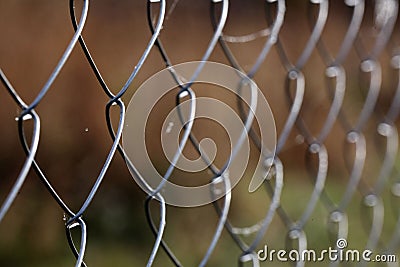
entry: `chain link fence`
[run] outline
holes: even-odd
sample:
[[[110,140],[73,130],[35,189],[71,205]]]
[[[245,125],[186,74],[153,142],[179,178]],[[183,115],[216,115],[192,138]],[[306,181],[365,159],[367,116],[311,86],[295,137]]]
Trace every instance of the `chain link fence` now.
[[[1,78],[0,113],[2,123],[1,154],[0,262],[2,266],[107,266],[111,265],[188,266],[399,266],[400,224],[400,192],[397,121],[400,108],[400,64],[398,6],[397,0],[353,1],[176,1],[29,1],[18,0],[0,2],[0,20],[3,38],[0,46]]]

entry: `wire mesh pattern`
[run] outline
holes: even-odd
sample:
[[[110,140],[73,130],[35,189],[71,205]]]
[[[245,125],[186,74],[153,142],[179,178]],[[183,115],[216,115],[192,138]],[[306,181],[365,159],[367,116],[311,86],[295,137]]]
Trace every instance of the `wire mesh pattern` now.
[[[336,15],[330,9],[331,2],[324,0],[307,2],[307,16],[309,27],[308,39],[297,58],[293,60],[280,33],[286,22],[286,13],[292,3],[284,0],[265,0],[260,8],[265,9],[265,29],[244,36],[231,36],[223,32],[230,14],[230,0],[215,1],[210,1],[210,21],[214,31],[200,62],[206,62],[217,48],[221,50],[226,61],[234,68],[244,73],[246,80],[256,81],[257,75],[267,75],[264,67],[272,51],[276,52],[280,62],[276,69],[283,68],[286,79],[280,86],[285,91],[287,116],[280,123],[282,128],[278,129],[275,155],[264,157],[265,167],[271,169],[260,190],[267,192],[269,206],[262,219],[249,227],[238,227],[229,217],[231,202],[235,196],[230,190],[224,192],[224,197],[212,203],[218,216],[213,236],[198,266],[209,264],[221,236],[226,232],[241,252],[236,256],[238,266],[258,266],[263,265],[257,252],[269,238],[268,231],[278,218],[283,224],[286,232],[282,234],[287,249],[295,249],[301,252],[308,249],[308,234],[306,229],[317,206],[321,204],[328,215],[327,223],[323,227],[328,231],[334,248],[340,248],[336,240],[350,240],[349,207],[356,195],[362,196],[361,215],[368,226],[366,231],[367,241],[362,248],[385,255],[398,255],[400,243],[400,214],[399,210],[400,182],[397,161],[398,143],[397,120],[400,110],[400,52],[398,34],[398,0],[377,0],[370,3],[364,0],[344,1],[347,9],[351,10],[346,31],[337,51],[332,51],[324,38],[328,17]],[[0,76],[3,86],[20,110],[16,119],[20,143],[25,153],[24,164],[15,178],[13,186],[3,199],[0,211],[0,224],[7,215],[25,182],[30,170],[34,170],[43,185],[65,215],[65,229],[69,247],[76,258],[75,266],[90,266],[90,262],[85,262],[88,231],[84,216],[90,210],[89,206],[93,202],[114,157],[122,156],[131,172],[137,176],[141,176],[127,155],[122,144],[126,107],[124,97],[136,79],[151,51],[157,52],[179,88],[176,96],[176,107],[187,96],[191,104],[188,123],[182,120],[183,131],[179,143],[179,148],[163,176],[164,180],[156,187],[147,186],[151,193],[146,198],[144,204],[147,221],[154,235],[154,246],[149,254],[147,266],[152,266],[161,249],[165,251],[174,266],[184,266],[163,237],[166,228],[168,207],[163,197],[162,189],[170,178],[184,146],[193,146],[204,162],[208,165],[211,183],[224,183],[224,188],[230,188],[230,176],[223,175],[229,164],[231,157],[235,157],[240,143],[236,144],[226,162],[220,168],[201,153],[200,143],[193,128],[197,97],[192,85],[205,65],[200,63],[190,79],[185,81],[175,70],[170,51],[163,46],[161,32],[166,23],[166,17],[172,16],[178,1],[167,4],[165,0],[147,2],[148,25],[151,36],[140,58],[121,88],[110,88],[98,68],[82,33],[89,16],[89,0],[84,0],[79,5],[79,14],[74,0],[69,1],[71,23],[75,32],[55,68],[33,101],[28,104],[19,94],[19,90],[0,68]],[[74,49],[81,49],[108,101],[105,106],[105,119],[112,142],[107,156],[89,193],[78,209],[74,211],[57,191],[36,158],[41,136],[41,114],[36,111],[38,106],[43,105],[49,92]],[[298,132],[306,149],[305,161],[307,176],[311,177],[312,187],[306,204],[299,214],[294,215],[281,199],[286,187],[286,171],[291,168],[291,162],[286,162],[282,157],[294,131]],[[311,103],[305,101],[310,77],[307,73],[307,67],[313,54],[320,58],[324,67],[326,90],[329,96],[328,109],[321,127],[303,113]],[[344,158],[348,172],[339,198],[332,197],[325,188],[330,172],[330,150],[327,143],[329,136],[336,133],[335,127],[345,134],[344,147]],[[358,58],[358,86],[363,86],[365,96],[359,112],[344,108],[346,93],[354,87],[349,81],[351,72],[347,69],[346,61],[353,50]],[[253,65],[242,65],[230,46],[244,45],[257,39],[262,39],[264,43]],[[259,152],[263,154],[260,137],[254,125],[254,114],[238,100],[237,108],[244,125],[244,134],[248,135]],[[386,109],[376,107],[383,84],[383,78],[389,70],[393,73],[390,83],[394,93]],[[366,174],[367,143],[372,143],[381,153],[377,157],[375,164],[378,168],[377,174]],[[390,213],[396,217],[390,238],[382,238],[386,215]],[[341,266],[341,261],[325,261],[324,266]],[[295,266],[308,266],[307,261],[300,260],[289,263]],[[79,229],[81,240],[74,240],[72,229]],[[155,203],[160,207],[156,220],[152,209]],[[373,31],[372,38],[366,40],[363,34],[367,31]],[[386,266],[400,266],[398,261],[385,263]],[[386,203],[383,198],[389,193],[393,201]],[[27,130],[26,122],[33,123],[32,131]],[[112,113],[118,110],[118,120],[114,121]],[[389,60],[381,60],[384,53],[389,54]],[[354,265],[365,266],[368,262],[362,261]],[[368,5],[373,7],[373,12],[366,12]],[[369,140],[372,134],[378,140]],[[245,238],[251,235],[253,239],[249,241]],[[373,23],[362,23],[369,20]]]

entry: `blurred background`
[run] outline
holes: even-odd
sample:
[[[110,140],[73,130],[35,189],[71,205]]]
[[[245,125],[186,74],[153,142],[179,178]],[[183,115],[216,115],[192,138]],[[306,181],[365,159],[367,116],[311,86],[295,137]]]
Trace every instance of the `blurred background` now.
[[[40,143],[36,159],[51,182],[68,205],[75,211],[79,209],[100,171],[112,144],[105,121],[105,106],[108,101],[78,44],[48,93],[36,109],[41,119]],[[74,32],[70,19],[68,1],[34,0],[1,0],[0,5],[0,66],[22,98],[29,104],[35,98],[62,54]],[[116,154],[97,195],[84,216],[88,229],[88,241],[85,262],[90,266],[145,266],[152,248],[154,237],[146,221],[144,206],[146,195],[133,180],[121,156]],[[52,198],[32,170],[23,187],[0,226],[0,266],[73,266],[75,261],[67,243],[62,210]],[[146,1],[99,0],[90,2],[88,18],[82,34],[105,80],[114,93],[118,92],[135,66],[151,36],[146,17]],[[167,2],[167,15],[160,37],[173,64],[201,59],[213,34],[209,1],[183,0]],[[165,239],[184,266],[195,266],[200,262],[210,242],[219,218],[211,204],[197,208],[180,208],[168,206]],[[389,108],[395,92],[398,75],[390,65],[390,59],[399,43],[398,22],[393,35],[379,59],[382,66],[382,85],[377,105],[364,130],[367,142],[367,158],[362,178],[363,184],[372,185],[377,179],[384,155],[386,140],[377,134],[377,126]],[[285,184],[281,204],[294,221],[300,217],[312,192],[314,179],[306,169],[307,146],[299,130],[295,126],[280,156],[285,170]],[[21,111],[1,84],[0,86],[0,202],[4,201],[26,158],[19,140],[16,118]],[[325,76],[326,65],[315,49],[304,69],[306,88],[301,115],[314,135],[318,134],[329,111],[331,101]],[[279,136],[289,113],[289,107],[285,91],[286,70],[276,50],[273,48],[254,78],[270,104]],[[325,143],[329,156],[329,168],[325,191],[338,203],[347,185],[355,149],[346,142],[346,130],[336,122]],[[302,52],[311,32],[307,14],[310,2],[289,0],[280,38],[291,62],[295,62]],[[267,28],[264,0],[244,1],[234,0],[229,3],[229,15],[223,33],[234,36],[244,35]],[[270,198],[264,189],[252,194],[247,193],[248,180],[234,188],[229,217],[236,226],[250,226],[263,218],[270,204]],[[347,79],[343,110],[353,125],[365,102],[369,78],[360,74],[361,57],[353,47],[344,64]],[[339,49],[351,18],[352,10],[342,1],[330,1],[328,19],[322,37],[330,53],[335,55]],[[364,190],[355,193],[347,210],[349,218],[349,247],[362,249],[367,244],[372,215],[362,204]],[[383,249],[396,231],[395,225],[399,217],[400,198],[391,189],[399,175],[396,170],[400,165],[397,159],[382,196],[385,204],[384,224],[378,250]],[[319,202],[305,228],[309,248],[326,249],[330,243],[327,222],[329,210]],[[174,104],[174,97],[170,96],[152,118],[148,146],[152,160],[162,172],[169,166],[159,146],[159,135],[163,119]],[[207,266],[235,266],[240,252],[228,233],[224,232]],[[123,98],[127,104],[135,91],[145,80],[166,67],[157,49],[153,48],[143,67]],[[229,44],[245,71],[250,70],[264,44],[266,36],[250,42]],[[287,230],[279,215],[275,217],[261,244],[277,249],[284,248]],[[373,46],[379,29],[373,25],[374,1],[366,1],[365,15],[360,33],[367,50]],[[212,126],[195,126],[194,131],[200,139],[211,135],[217,144],[223,141],[224,135],[214,131]],[[236,109],[234,97],[207,89],[199,94],[219,96]],[[217,45],[209,60],[229,64],[221,48]],[[160,248],[154,266],[174,266]],[[189,157],[195,157],[194,149],[189,147],[187,151]],[[155,218],[158,205],[154,203]]]

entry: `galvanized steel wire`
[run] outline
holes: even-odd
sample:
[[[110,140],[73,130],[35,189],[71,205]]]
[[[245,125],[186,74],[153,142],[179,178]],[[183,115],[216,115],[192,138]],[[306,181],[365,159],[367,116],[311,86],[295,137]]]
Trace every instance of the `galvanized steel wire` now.
[[[389,45],[391,36],[398,34],[398,0],[376,0],[374,17],[379,25],[374,44],[368,51],[360,34],[362,21],[366,17],[364,0],[344,1],[352,11],[350,23],[337,53],[333,53],[324,42],[323,34],[328,17],[332,15],[328,0],[312,1],[308,4],[310,35],[298,59],[290,59],[283,40],[278,36],[285,23],[286,8],[292,3],[284,0],[267,0],[261,8],[266,10],[265,21],[266,29],[242,36],[231,36],[224,33],[224,27],[229,14],[229,0],[210,1],[210,21],[215,31],[201,60],[207,62],[218,43],[232,68],[245,72],[229,45],[234,42],[243,45],[256,39],[265,38],[265,42],[254,63],[246,74],[245,80],[253,80],[257,74],[263,72],[263,65],[274,48],[286,73],[286,80],[282,87],[285,91],[288,115],[278,136],[275,158],[265,158],[266,165],[272,169],[269,178],[265,180],[263,189],[270,195],[269,207],[262,220],[249,227],[237,227],[228,217],[233,194],[228,190],[223,199],[213,203],[218,219],[213,237],[203,258],[199,260],[199,266],[207,266],[223,231],[228,232],[242,253],[237,256],[239,267],[248,262],[253,266],[261,266],[256,253],[274,218],[279,217],[286,229],[287,248],[295,247],[300,251],[307,250],[307,235],[305,228],[317,204],[322,204],[330,215],[326,227],[337,239],[348,238],[348,207],[358,189],[363,198],[364,217],[371,210],[372,217],[364,218],[371,223],[365,248],[375,252],[398,253],[400,242],[400,216],[397,220],[391,240],[386,244],[379,245],[386,209],[381,196],[386,188],[394,187],[400,183],[399,172],[396,168],[398,141],[397,121],[400,110],[400,55],[399,44],[395,44],[391,56],[391,69],[398,74],[395,93],[387,113],[380,112],[376,106],[382,84],[382,65],[380,55],[393,47]],[[166,252],[174,266],[184,266],[163,238],[166,222],[167,206],[161,192],[165,183],[171,176],[184,145],[192,145],[209,167],[211,174],[209,178],[212,183],[221,182],[221,176],[226,189],[230,187],[230,178],[222,175],[230,161],[238,152],[235,148],[222,168],[215,166],[201,151],[193,126],[196,109],[196,94],[192,87],[193,82],[202,70],[201,63],[189,81],[183,81],[174,68],[168,50],[164,48],[160,34],[166,18],[174,15],[172,10],[180,3],[175,0],[168,12],[166,0],[147,1],[147,16],[151,37],[142,55],[121,88],[111,89],[103,78],[84,40],[82,33],[88,18],[89,0],[83,0],[81,14],[77,20],[74,0],[70,0],[70,13],[72,25],[75,32],[54,70],[43,87],[31,103],[27,103],[22,99],[5,73],[0,68],[0,77],[3,87],[21,110],[16,119],[20,143],[26,154],[25,162],[0,208],[0,223],[7,214],[32,168],[44,186],[66,215],[65,226],[68,244],[76,259],[76,266],[90,266],[90,262],[84,263],[87,243],[87,227],[84,219],[109,167],[118,150],[132,173],[141,176],[125,152],[121,144],[126,108],[123,98],[143,66],[151,50],[157,50],[180,90],[176,96],[176,107],[182,100],[181,95],[189,96],[190,106],[190,124],[181,119],[184,129],[178,150],[164,175],[164,180],[155,188],[145,185],[151,193],[144,202],[147,221],[155,236],[153,248],[149,255],[147,265],[152,267],[160,247]],[[36,111],[64,67],[73,49],[78,49],[79,45],[99,84],[109,100],[105,107],[105,118],[112,143],[109,152],[89,193],[77,211],[73,211],[55,189],[36,159],[41,133],[41,115]],[[313,187],[308,203],[298,218],[292,216],[280,200],[284,187],[285,171],[291,165],[280,158],[291,132],[295,129],[302,135],[307,146],[306,163]],[[325,66],[325,78],[335,82],[328,82],[326,89],[331,96],[328,114],[318,133],[312,133],[302,114],[308,77],[303,72],[313,53],[318,53]],[[353,158],[348,159],[349,173],[346,186],[339,201],[334,201],[324,189],[329,171],[329,150],[324,144],[335,123],[339,123],[346,135],[345,147],[354,147]],[[355,123],[351,123],[342,105],[346,96],[348,72],[343,64],[352,48],[358,52],[360,77],[368,86],[363,106]],[[378,174],[374,184],[368,184],[362,177],[367,155],[366,136],[366,125],[374,116],[379,122],[375,132],[385,139],[386,146]],[[243,103],[238,99],[237,106],[245,126],[244,135],[249,135],[261,154],[260,138],[253,127],[254,115],[243,107]],[[159,205],[159,219],[156,223],[149,205],[155,199]],[[119,111],[119,121],[113,124],[111,110],[115,106]],[[71,231],[77,227],[82,235],[79,241],[73,239]],[[29,120],[33,121],[33,133],[26,133],[25,124]],[[251,242],[245,242],[242,235],[256,234]],[[305,266],[306,262],[298,261],[294,266]],[[330,262],[331,266],[337,266],[339,262]],[[157,5],[157,13],[152,9]],[[316,158],[317,164],[311,164]]]

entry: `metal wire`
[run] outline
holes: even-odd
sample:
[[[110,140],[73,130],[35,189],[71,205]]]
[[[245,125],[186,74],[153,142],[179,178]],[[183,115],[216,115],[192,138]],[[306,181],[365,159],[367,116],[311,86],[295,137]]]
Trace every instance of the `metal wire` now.
[[[168,205],[162,192],[171,178],[185,147],[192,146],[207,167],[212,188],[222,184],[224,189],[223,198],[211,202],[216,212],[216,226],[203,257],[198,260],[198,266],[209,265],[225,230],[240,251],[236,256],[238,267],[250,263],[253,267],[262,265],[257,251],[264,240],[269,238],[268,231],[277,216],[287,231],[283,235],[287,250],[295,249],[300,253],[307,250],[309,235],[306,228],[319,203],[329,215],[325,227],[337,249],[336,239],[351,239],[349,226],[350,208],[358,189],[361,199],[361,219],[364,224],[366,240],[364,248],[376,253],[397,254],[400,243],[400,177],[398,167],[398,132],[396,124],[400,111],[400,50],[397,43],[390,47],[397,33],[396,26],[398,19],[398,0],[375,0],[373,16],[375,36],[372,46],[364,40],[363,31],[371,30],[369,24],[363,22],[369,14],[365,10],[373,5],[363,0],[354,1],[344,0],[344,8],[351,9],[350,20],[337,53],[332,52],[324,38],[329,16],[334,16],[329,0],[307,1],[307,19],[311,31],[297,59],[291,60],[288,51],[294,44],[287,45],[281,33],[284,29],[290,5],[286,0],[267,0],[260,8],[265,9],[264,28],[242,36],[224,34],[224,28],[231,13],[229,0],[210,0],[210,17],[213,33],[197,67],[187,80],[176,69],[169,56],[172,48],[166,49],[162,42],[161,30],[168,25],[167,20],[172,18],[180,1],[174,1],[168,10],[166,0],[147,0],[147,19],[151,36],[138,61],[121,88],[110,89],[95,62],[83,37],[83,29],[88,18],[89,0],[83,0],[82,10],[78,21],[75,11],[75,0],[69,0],[69,11],[74,33],[59,61],[42,88],[31,103],[25,103],[4,72],[0,68],[0,80],[13,101],[20,109],[17,119],[19,141],[26,155],[23,166],[0,208],[0,226],[25,182],[29,172],[33,169],[44,187],[65,214],[65,229],[68,245],[75,258],[75,267],[91,265],[84,261],[87,247],[87,223],[83,218],[88,212],[118,150],[130,171],[147,189],[148,194],[144,202],[145,216],[155,239],[146,266],[154,266],[161,246],[174,266],[185,266],[168,244],[164,234],[166,229]],[[105,119],[112,144],[93,185],[76,212],[71,209],[49,180],[36,157],[41,137],[41,115],[35,110],[42,102],[67,62],[78,41],[98,83],[109,100],[105,105]],[[162,61],[179,90],[175,93],[175,105],[183,131],[179,139],[179,144],[161,180],[156,186],[150,185],[121,144],[126,116],[126,107],[123,98],[132,86],[153,48],[157,49]],[[202,150],[194,127],[199,99],[194,84],[217,48],[217,42],[230,66],[244,75],[237,85],[237,110],[243,124],[238,140],[232,147],[224,163],[219,166]],[[231,190],[232,180],[227,172],[234,159],[238,157],[247,137],[251,138],[269,173],[259,191],[265,191],[269,197],[267,210],[260,213],[263,218],[246,227],[238,227],[229,215],[235,195]],[[274,156],[264,151],[262,137],[255,128],[257,104],[260,97],[256,87],[257,75],[274,76],[264,70],[264,64],[271,64],[269,56],[275,52],[279,60],[273,62],[275,69],[283,68],[285,77],[278,88],[286,94],[285,105],[288,113],[279,130]],[[292,162],[285,160],[284,150],[295,130],[304,138],[305,168],[312,183],[311,192],[297,216],[291,213],[289,207],[280,201],[285,189],[284,182],[291,174]],[[306,118],[307,105],[306,94],[311,90],[308,82],[312,79],[305,69],[312,64],[312,55],[317,55],[322,61],[329,105],[328,111],[319,130],[313,133],[314,123]],[[330,157],[333,153],[327,141],[330,136],[336,134],[335,125],[339,125],[345,134],[343,145],[344,160],[349,172],[339,200],[333,198],[325,188],[332,166]],[[355,121],[344,104],[349,90],[349,70],[346,61],[353,49],[359,60],[359,85],[366,83],[367,87],[361,110],[357,112]],[[397,80],[393,82],[394,93],[386,113],[377,107],[387,63],[382,58],[385,49],[390,50],[390,68],[396,75]],[[230,44],[245,46],[251,42],[265,39],[253,65],[244,67]],[[372,184],[365,176],[371,131],[374,136],[373,144],[381,153],[379,167]],[[388,241],[382,237],[388,210],[384,195],[390,191],[392,196],[392,206],[396,219],[392,235]],[[159,207],[157,224],[151,207],[152,200],[157,200]],[[118,121],[114,123],[111,115],[112,109],[118,109]],[[71,232],[79,228],[80,240],[75,241]],[[292,261],[293,266],[306,266],[305,260]],[[33,123],[32,131],[28,134],[26,124],[31,119]],[[189,103],[189,110],[185,111],[180,107],[183,102]],[[250,95],[247,107],[242,99],[244,94]],[[328,261],[328,266],[339,266],[339,261]],[[160,5],[154,22],[154,5]],[[367,125],[376,123],[373,132]],[[294,165],[302,165],[298,156]],[[215,200],[215,190],[211,189],[210,194]],[[367,262],[361,262],[356,266],[365,266]],[[243,237],[254,236],[248,241]]]

